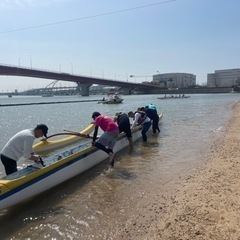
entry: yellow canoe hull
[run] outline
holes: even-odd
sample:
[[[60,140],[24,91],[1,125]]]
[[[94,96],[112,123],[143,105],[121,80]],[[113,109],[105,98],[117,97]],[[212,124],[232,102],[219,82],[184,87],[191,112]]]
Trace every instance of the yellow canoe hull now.
[[[66,146],[75,142],[79,140],[81,137],[73,135],[67,137],[55,140],[50,140],[44,139],[39,142],[33,146],[33,151],[39,154],[40,154],[44,152],[50,151],[58,148]],[[91,133],[94,129],[94,124],[90,124],[90,125],[80,132],[79,132],[80,134],[87,135]]]

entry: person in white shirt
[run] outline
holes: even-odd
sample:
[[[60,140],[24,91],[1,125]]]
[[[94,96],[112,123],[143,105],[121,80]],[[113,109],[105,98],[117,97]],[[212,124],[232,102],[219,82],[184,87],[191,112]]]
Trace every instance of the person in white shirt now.
[[[35,139],[41,137],[47,137],[48,127],[44,124],[39,124],[33,129],[29,129],[23,130],[15,134],[6,144],[3,148],[0,155],[1,159],[2,162],[5,168],[6,175],[8,175],[12,173],[17,171],[17,162],[22,156],[26,159],[31,160],[37,162],[42,162],[42,160],[40,156],[35,154],[32,147]]]
[[[142,111],[138,111],[134,113],[131,110],[128,114],[129,117],[132,118],[133,118],[133,123],[131,129],[138,125],[142,125],[142,129],[141,134],[142,132],[142,137],[143,141],[147,142],[147,136],[146,134],[149,129],[151,126],[151,122],[150,118],[146,115],[146,113]]]

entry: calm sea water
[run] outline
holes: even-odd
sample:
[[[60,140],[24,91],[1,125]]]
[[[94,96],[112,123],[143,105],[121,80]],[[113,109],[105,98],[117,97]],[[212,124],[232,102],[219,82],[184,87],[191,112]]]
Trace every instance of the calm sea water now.
[[[163,112],[164,116],[162,122],[160,135],[154,136],[150,134],[148,143],[143,144],[141,140],[135,143],[134,149],[131,153],[126,149],[117,155],[117,162],[114,170],[108,172],[108,160],[84,173],[64,183],[29,201],[7,210],[0,212],[0,229],[2,239],[114,239],[119,228],[126,220],[126,216],[131,215],[138,198],[143,196],[150,188],[155,188],[164,195],[164,189],[172,179],[182,174],[191,172],[200,162],[201,157],[207,152],[213,140],[222,135],[232,115],[231,106],[240,99],[240,94],[196,94],[187,99],[165,100],[157,99],[158,95],[142,95],[124,96],[124,104],[112,105],[98,104],[94,102],[56,104],[7,107],[0,107],[0,127],[1,131],[0,146],[1,149],[10,137],[22,129],[34,127],[39,123],[46,123],[49,127],[49,134],[61,132],[65,129],[76,131],[83,129],[92,121],[91,115],[94,110],[112,116],[118,111],[127,112],[151,103],[157,106],[159,112]],[[0,97],[0,104],[11,103],[21,103],[51,101],[66,101],[96,99],[101,100],[103,96],[75,97],[55,97],[51,98],[33,97]],[[3,175],[3,168],[0,163],[0,174]]]

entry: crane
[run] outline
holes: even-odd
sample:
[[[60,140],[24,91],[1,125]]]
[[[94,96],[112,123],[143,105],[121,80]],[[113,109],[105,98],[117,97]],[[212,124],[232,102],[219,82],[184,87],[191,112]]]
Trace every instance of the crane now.
[[[152,77],[152,75],[144,75],[140,76],[134,75],[130,75],[130,78],[134,78],[134,79],[136,83],[136,78],[145,78],[146,83],[147,82],[149,77],[153,78]]]
[[[138,76],[134,75],[130,75],[131,78],[139,78],[144,77],[142,78],[147,77],[152,77],[152,75]]]

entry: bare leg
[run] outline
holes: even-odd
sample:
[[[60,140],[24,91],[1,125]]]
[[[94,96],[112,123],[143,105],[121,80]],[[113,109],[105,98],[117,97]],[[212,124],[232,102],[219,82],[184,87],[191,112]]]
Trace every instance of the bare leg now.
[[[133,143],[132,138],[128,138],[129,143],[129,147],[131,151],[133,148]]]

